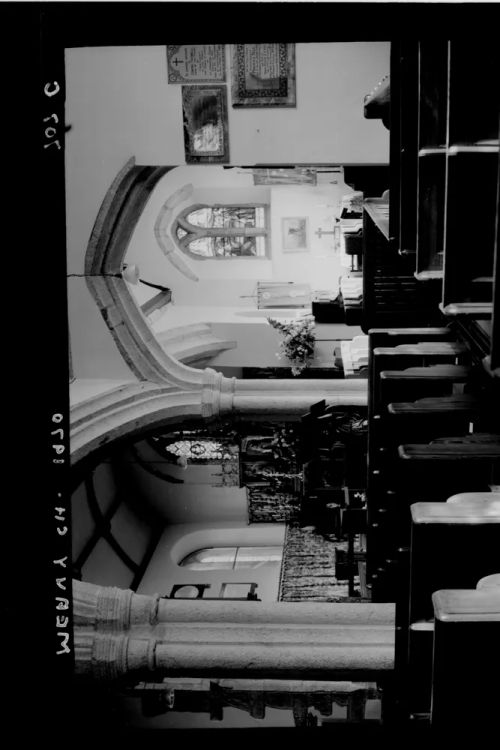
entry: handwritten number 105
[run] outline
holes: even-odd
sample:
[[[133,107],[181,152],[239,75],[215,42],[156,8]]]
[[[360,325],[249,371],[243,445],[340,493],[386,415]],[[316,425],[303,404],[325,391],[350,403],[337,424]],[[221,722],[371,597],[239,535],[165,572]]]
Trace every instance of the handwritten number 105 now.
[[[57,151],[61,149],[61,145],[58,139],[54,139],[58,132],[54,126],[59,123],[59,119],[55,113],[53,113],[43,119],[43,123],[47,123],[52,122],[45,128],[44,135],[48,142],[44,144],[44,150],[54,145],[57,147]],[[52,97],[60,91],[60,87],[58,83],[56,82],[46,84],[44,88],[44,92],[47,97]]]
[[[44,133],[49,142],[44,144],[44,149],[46,149],[55,144],[60,151],[61,147],[59,140],[49,140],[54,138],[57,133],[56,128],[50,125],[45,128]],[[56,125],[59,121],[57,115],[53,113],[49,116],[42,119],[45,123],[52,119]]]

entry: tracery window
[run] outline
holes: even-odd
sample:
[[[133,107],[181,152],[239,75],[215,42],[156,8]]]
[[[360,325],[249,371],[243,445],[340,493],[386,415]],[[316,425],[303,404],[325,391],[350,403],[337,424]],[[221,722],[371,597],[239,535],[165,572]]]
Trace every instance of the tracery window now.
[[[230,460],[237,457],[238,447],[228,441],[219,440],[204,439],[182,439],[169,443],[166,447],[169,452],[177,456],[183,456],[194,462]]]
[[[268,230],[268,207],[263,204],[229,205],[216,204],[212,205],[197,204],[184,209],[178,217],[173,229],[173,233],[181,250],[198,259],[225,259],[251,257],[266,257]]]

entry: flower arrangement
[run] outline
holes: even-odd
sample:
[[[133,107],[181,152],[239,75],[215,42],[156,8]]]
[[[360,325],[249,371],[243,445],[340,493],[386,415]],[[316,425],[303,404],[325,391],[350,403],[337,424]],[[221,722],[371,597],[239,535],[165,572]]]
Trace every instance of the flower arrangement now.
[[[279,358],[285,358],[291,362],[292,366],[292,374],[295,376],[300,374],[308,365],[310,360],[314,354],[315,337],[313,332],[314,326],[314,319],[310,317],[286,323],[282,323],[274,319],[268,318],[269,324],[283,335],[283,340],[280,345],[280,354],[275,355]]]

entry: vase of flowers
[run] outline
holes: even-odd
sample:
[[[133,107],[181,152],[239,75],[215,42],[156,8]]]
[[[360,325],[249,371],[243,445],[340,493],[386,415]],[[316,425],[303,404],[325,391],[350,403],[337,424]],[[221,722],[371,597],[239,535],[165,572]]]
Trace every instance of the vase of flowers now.
[[[277,320],[269,318],[267,319],[270,325],[281,333],[283,337],[280,347],[280,354],[277,354],[278,358],[285,358],[292,364],[292,374],[295,376],[300,374],[308,365],[314,354],[315,339],[314,332],[314,317],[306,317],[287,323],[282,323]]]

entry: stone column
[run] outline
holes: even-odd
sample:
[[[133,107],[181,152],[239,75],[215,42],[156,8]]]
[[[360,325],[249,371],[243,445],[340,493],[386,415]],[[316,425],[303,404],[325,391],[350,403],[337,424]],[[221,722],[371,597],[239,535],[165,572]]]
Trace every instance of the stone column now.
[[[230,623],[254,625],[267,624],[277,626],[295,625],[306,626],[310,625],[326,627],[360,625],[365,627],[394,626],[395,605],[391,603],[345,603],[337,604],[318,602],[243,602],[225,601],[160,599],[158,606],[158,622],[185,622]]]
[[[114,679],[135,673],[138,679],[153,673],[155,678],[188,676],[325,680],[368,680],[386,675],[394,667],[394,629],[387,627],[340,626],[336,627],[293,626],[286,629],[245,626],[215,626],[203,623],[184,623],[173,626],[118,632],[102,632],[86,627],[75,629],[75,666],[77,674],[90,674],[99,679]]]
[[[247,379],[227,378],[207,367],[204,373],[202,392],[202,414],[207,417],[218,415],[236,414],[253,416],[258,415],[268,415],[272,418],[278,415],[299,416],[307,411],[312,404],[324,399],[328,405],[348,405],[367,406],[367,380],[361,379],[344,380],[338,379]]]
[[[71,408],[71,457],[74,466],[104,444],[112,445],[113,441],[138,434],[141,428],[155,429],[192,420],[223,418],[234,415],[252,418],[296,419],[306,412],[312,404],[323,399],[330,405],[367,405],[367,380],[360,380],[242,380],[227,378],[212,370],[194,370],[178,363],[179,367],[195,373],[198,381],[185,383],[185,390],[164,383],[148,382],[131,383],[98,395]]]
[[[275,602],[271,603],[246,601],[160,599],[158,595],[138,595],[129,590],[101,586],[73,580],[73,604],[75,624],[89,626],[97,629],[117,630],[128,629],[137,626],[157,626],[162,623],[224,624],[262,626],[331,626],[394,627],[395,605],[391,603],[350,603],[334,604],[318,602]]]
[[[394,655],[394,604],[303,604],[217,601],[211,602],[159,600],[157,596],[145,596],[114,588],[101,587],[74,581],[75,642],[76,672],[100,679],[111,680],[134,673],[139,677],[149,673],[162,678],[168,676],[304,679],[313,680],[372,680],[393,670]]]
[[[91,583],[73,580],[72,592],[73,596],[73,617],[75,625],[86,626],[100,630],[113,630],[118,631],[128,629],[137,625],[152,625],[157,622],[159,595],[149,596],[136,594],[129,589],[99,586]]]

